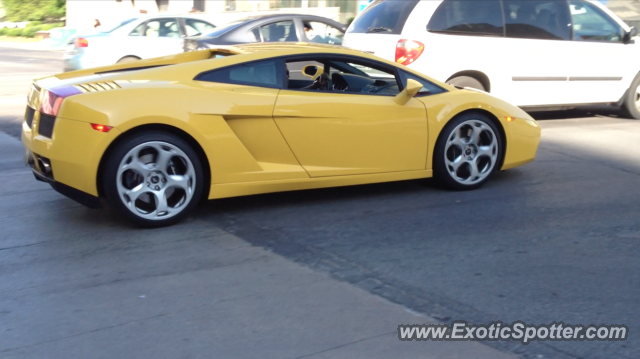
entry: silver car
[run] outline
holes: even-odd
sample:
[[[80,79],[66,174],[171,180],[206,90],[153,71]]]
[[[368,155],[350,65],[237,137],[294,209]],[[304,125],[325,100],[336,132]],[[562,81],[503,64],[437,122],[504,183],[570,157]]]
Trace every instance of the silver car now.
[[[215,25],[199,17],[179,16],[154,16],[128,19],[108,30],[80,36],[70,39],[63,58],[65,71],[71,71],[132,61],[175,54],[183,51],[183,38],[207,33],[214,29]]]

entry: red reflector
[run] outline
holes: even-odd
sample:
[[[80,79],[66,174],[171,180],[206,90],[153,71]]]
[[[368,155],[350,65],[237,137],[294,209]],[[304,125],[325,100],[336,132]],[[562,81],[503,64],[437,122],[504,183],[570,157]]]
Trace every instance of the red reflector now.
[[[108,132],[114,127],[98,124],[93,124],[92,122],[91,127],[95,130],[101,132]]]
[[[78,48],[84,48],[88,47],[88,40],[84,38],[80,37],[75,39],[75,46]]]
[[[418,41],[402,39],[398,41],[396,48],[395,59],[396,63],[399,63],[403,65],[407,65],[412,63],[420,57],[424,50],[424,44]]]

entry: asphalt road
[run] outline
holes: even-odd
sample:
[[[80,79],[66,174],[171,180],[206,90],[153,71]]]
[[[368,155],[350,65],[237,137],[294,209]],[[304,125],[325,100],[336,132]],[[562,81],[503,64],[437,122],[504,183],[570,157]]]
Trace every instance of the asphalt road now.
[[[50,290],[28,290],[49,281],[63,283],[82,274],[113,279],[114,292],[104,291],[87,298],[78,290],[78,303],[85,299],[104,305],[118,298],[118,291],[142,278],[179,274],[195,286],[198,271],[209,265],[203,257],[213,232],[231,233],[243,242],[263,248],[413,310],[446,322],[457,319],[475,323],[523,321],[537,325],[560,321],[573,324],[625,324],[631,329],[628,342],[537,342],[525,346],[517,343],[487,342],[483,344],[530,358],[640,358],[640,342],[636,339],[640,326],[640,311],[636,308],[640,292],[639,264],[640,222],[640,121],[591,115],[595,112],[616,116],[605,109],[537,114],[543,129],[541,146],[535,163],[497,174],[482,189],[469,192],[450,192],[439,188],[431,181],[417,181],[273,194],[213,201],[205,205],[184,224],[164,230],[143,231],[132,229],[105,210],[87,210],[44,187],[32,195],[15,196],[6,185],[1,194],[0,219],[4,233],[10,235],[0,263],[0,290],[10,303],[26,299],[32,306],[20,314],[26,329],[51,328],[48,316],[41,317],[37,303],[47,303]],[[55,60],[21,62],[39,55],[29,52],[19,56],[0,49],[1,68],[19,58],[12,77],[3,77],[0,93],[25,92],[23,74],[33,67],[44,72],[55,67]],[[46,231],[38,228],[38,239],[29,234],[38,223],[28,216],[29,208],[44,200],[56,223],[54,240],[46,240]],[[11,112],[3,105],[0,129],[15,136],[15,118],[22,111],[17,101]],[[66,322],[90,320],[80,311],[67,313]],[[120,315],[123,308],[110,306],[99,318]],[[26,287],[29,298],[16,294]]]

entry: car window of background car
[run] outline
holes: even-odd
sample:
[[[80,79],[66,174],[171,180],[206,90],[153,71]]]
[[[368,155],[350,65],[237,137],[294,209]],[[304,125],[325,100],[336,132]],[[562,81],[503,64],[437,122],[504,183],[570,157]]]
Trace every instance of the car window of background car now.
[[[176,19],[171,18],[169,19],[162,19],[152,20],[147,23],[147,25],[144,36],[149,37],[169,37],[173,38],[180,37],[180,33]]]
[[[624,33],[622,28],[612,19],[594,5],[583,1],[571,0],[570,7],[573,26],[573,39],[581,41],[593,41],[616,42],[622,41]]]
[[[283,21],[279,22],[273,23],[266,25],[260,27],[260,32],[264,41],[267,42],[297,42],[298,39],[293,21]]]
[[[443,2],[433,14],[427,26],[427,30],[433,32],[445,32],[474,35],[487,35],[504,36],[504,21],[502,11],[502,6],[499,0],[476,0],[472,1],[464,0],[449,0]]]
[[[401,34],[403,28],[408,17],[419,1],[415,0],[403,0],[399,1],[383,0],[375,0],[352,22],[346,32],[349,33],[370,33],[393,34]]]
[[[189,19],[185,19],[185,30],[187,36],[197,36],[203,34],[209,33],[216,27],[211,24],[203,21]]]
[[[570,27],[568,26],[571,22],[566,1],[548,0],[542,1],[520,0],[507,0],[503,1],[506,21],[506,36],[513,38],[547,39],[564,40],[570,40]]]
[[[280,87],[282,84],[282,80],[278,74],[279,65],[277,60],[267,60],[234,66],[209,72],[198,76],[195,80],[202,81],[237,84],[242,85],[265,87]]]
[[[445,92],[445,90],[430,82],[426,80],[419,77],[413,75],[404,71],[401,71],[400,74],[403,87],[406,87],[408,79],[412,79],[422,84],[424,86],[418,91],[417,96],[431,95],[440,93]]]
[[[342,31],[332,26],[325,23],[313,21],[304,21],[305,33],[309,41],[315,43],[319,43],[341,45],[344,34]]]

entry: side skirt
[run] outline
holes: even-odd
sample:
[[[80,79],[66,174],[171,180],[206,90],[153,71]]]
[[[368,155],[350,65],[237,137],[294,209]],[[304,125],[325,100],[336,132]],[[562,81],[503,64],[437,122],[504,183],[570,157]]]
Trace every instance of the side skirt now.
[[[323,177],[269,181],[235,183],[211,185],[209,195],[209,199],[213,199],[242,196],[267,193],[291,191],[322,188],[347,186],[418,179],[432,177],[432,170],[413,171],[384,173],[345,176]]]

